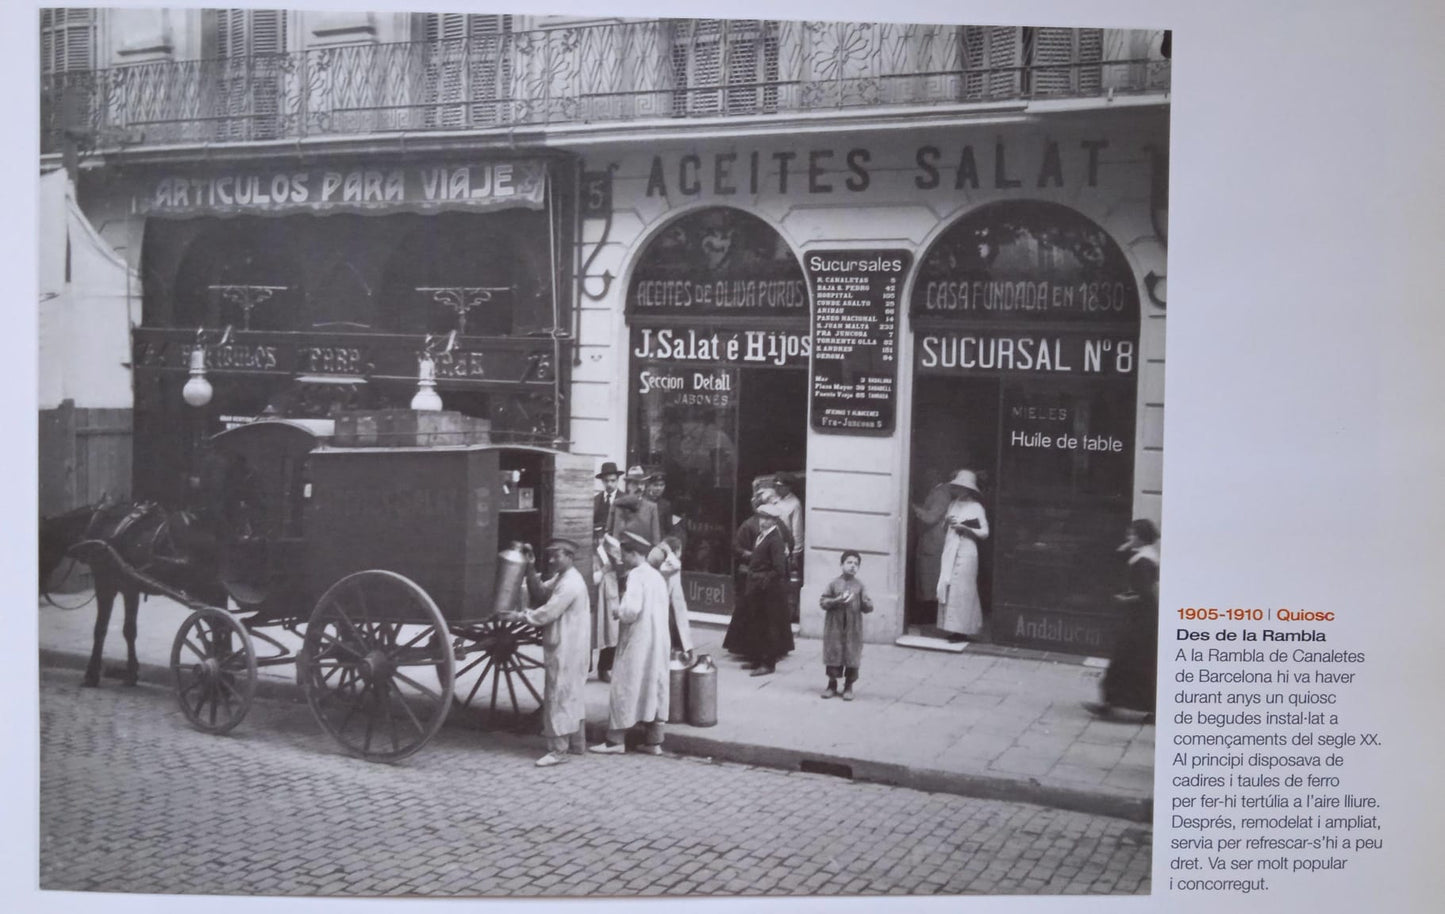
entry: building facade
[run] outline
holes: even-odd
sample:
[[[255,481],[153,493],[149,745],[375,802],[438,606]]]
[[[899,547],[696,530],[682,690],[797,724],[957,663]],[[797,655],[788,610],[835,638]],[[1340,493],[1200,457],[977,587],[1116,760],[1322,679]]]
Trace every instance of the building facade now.
[[[170,498],[201,433],[267,410],[404,404],[415,389],[415,356],[427,339],[452,338],[437,381],[444,403],[519,436],[562,442],[576,454],[664,469],[693,609],[726,614],[735,602],[733,532],[750,511],[754,480],[781,476],[797,489],[801,632],[821,633],[817,601],[845,549],[858,549],[876,606],[866,637],[886,642],[933,621],[924,506],[932,489],[961,468],[975,472],[993,533],[981,549],[979,586],[994,641],[1076,653],[1102,653],[1112,636],[1113,550],[1132,516],[1160,518],[1169,118],[1165,34],[1083,29],[710,20],[586,21],[498,16],[111,10],[42,21],[44,169],[70,165],[86,215],[141,276],[143,314],[132,340],[137,491]],[[217,398],[201,412],[182,404],[189,349],[208,339]]]

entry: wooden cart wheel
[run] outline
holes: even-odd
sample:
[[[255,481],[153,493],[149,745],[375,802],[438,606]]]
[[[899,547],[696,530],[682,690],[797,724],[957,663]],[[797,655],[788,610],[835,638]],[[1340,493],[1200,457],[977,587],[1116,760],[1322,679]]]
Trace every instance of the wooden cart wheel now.
[[[531,694],[540,708],[543,702],[542,695],[529,679],[529,672],[542,672],[543,664],[535,655],[540,655],[541,635],[538,629],[526,623],[488,620],[463,627],[454,627],[453,631],[462,640],[470,643],[466,653],[478,655],[458,671],[458,679],[474,670],[480,669],[477,679],[461,702],[463,706],[470,707],[480,691],[485,705],[484,728],[494,728],[499,701],[503,699],[502,687],[505,683],[505,699],[509,702],[514,719],[521,719],[521,713],[517,698],[523,689]],[[490,679],[489,699],[484,688]],[[535,648],[529,653],[522,651],[525,647]]]
[[[298,677],[318,723],[352,754],[376,761],[398,761],[420,750],[441,727],[452,701],[455,666],[454,656],[444,620],[435,603],[420,586],[399,574],[371,569],[344,577],[325,592],[311,614],[298,660]]]
[[[203,608],[192,613],[178,630],[172,645],[171,664],[181,709],[192,724],[203,731],[215,734],[225,734],[239,724],[251,706],[257,682],[257,662],[252,640],[244,626],[228,612],[213,608]]]

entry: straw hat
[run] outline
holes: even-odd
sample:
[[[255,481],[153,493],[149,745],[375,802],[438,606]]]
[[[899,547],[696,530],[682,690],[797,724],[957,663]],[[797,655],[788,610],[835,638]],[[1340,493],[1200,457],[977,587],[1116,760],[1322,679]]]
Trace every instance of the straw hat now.
[[[970,491],[976,496],[981,496],[981,492],[978,486],[977,478],[975,472],[967,469],[961,469],[956,472],[953,478],[947,484],[952,487],[962,488]]]
[[[635,465],[627,470],[625,478],[630,481],[642,481],[648,478],[648,473],[639,465]]]

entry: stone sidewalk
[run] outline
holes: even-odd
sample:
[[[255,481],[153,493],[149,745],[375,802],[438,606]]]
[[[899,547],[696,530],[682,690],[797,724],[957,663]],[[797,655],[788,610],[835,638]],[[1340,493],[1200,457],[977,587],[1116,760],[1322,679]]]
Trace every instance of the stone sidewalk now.
[[[718,724],[711,728],[669,725],[665,745],[672,752],[793,770],[808,770],[922,790],[1033,803],[1148,822],[1152,816],[1154,727],[1134,721],[1095,721],[1079,705],[1096,697],[1101,670],[1072,658],[992,651],[985,645],[954,653],[890,645],[866,644],[854,703],[818,698],[825,682],[819,639],[801,639],[773,676],[752,678],[721,650],[722,630],[700,625],[693,627],[699,653],[711,654],[718,665]],[[90,649],[94,603],[77,610],[60,610],[40,601],[39,642],[42,664],[82,669]],[[137,648],[145,680],[169,683],[170,643],[189,610],[164,598],[150,597],[141,605]],[[262,668],[258,694],[299,698],[292,665]],[[595,740],[607,721],[607,685],[593,680],[587,686],[588,723]],[[124,662],[120,606],[116,606],[105,648],[108,668]],[[78,605],[88,593],[57,594],[64,605]],[[457,683],[460,695],[470,690],[470,676]],[[288,634],[269,628],[268,634],[295,642]],[[468,714],[455,714],[455,723],[468,724]]]

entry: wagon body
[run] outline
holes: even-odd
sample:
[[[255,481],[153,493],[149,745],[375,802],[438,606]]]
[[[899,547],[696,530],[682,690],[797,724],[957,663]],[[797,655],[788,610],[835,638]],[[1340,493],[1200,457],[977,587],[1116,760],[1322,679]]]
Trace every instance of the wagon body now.
[[[498,540],[499,450],[488,447],[455,448],[320,448],[310,455],[311,494],[305,505],[305,556],[301,587],[308,603],[345,575],[369,569],[384,569],[406,576],[429,594],[448,623],[477,621],[491,614]]]
[[[448,426],[446,416],[414,414],[413,433],[393,437],[396,446],[377,446],[375,435],[335,434],[341,422],[354,429],[372,422],[269,419],[228,430],[212,437],[224,584],[239,613],[216,607],[200,609],[181,627],[173,645],[172,662],[182,706],[193,725],[221,733],[237,725],[249,705],[257,667],[292,661],[290,648],[261,630],[278,624],[304,639],[294,658],[298,679],[320,724],[350,751],[363,757],[393,760],[415,753],[434,734],[452,706],[459,677],[477,671],[462,704],[468,706],[490,676],[491,716],[501,698],[510,700],[515,718],[522,689],[542,699],[527,677],[541,668],[537,630],[497,616],[522,598],[520,575],[502,575],[498,550],[517,541],[539,547],[553,536],[578,542],[577,568],[590,580],[593,476],[591,459],[541,447],[471,443],[430,443],[446,436],[415,430]],[[257,657],[253,637],[277,649],[271,656]],[[382,416],[387,423],[408,417]]]
[[[348,574],[373,568],[395,572],[418,584],[435,601],[447,623],[477,622],[493,615],[498,550],[514,540],[538,545],[555,535],[579,542],[578,568],[590,580],[592,473],[591,459],[540,447],[484,444],[380,447],[335,446],[329,421],[263,420],[220,433],[213,440],[217,449],[234,460],[226,486],[236,490],[222,527],[223,575],[229,592],[239,605],[274,620],[305,618],[324,590]]]

